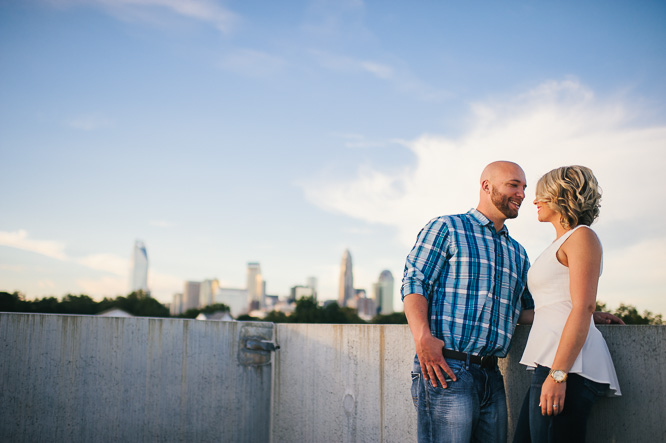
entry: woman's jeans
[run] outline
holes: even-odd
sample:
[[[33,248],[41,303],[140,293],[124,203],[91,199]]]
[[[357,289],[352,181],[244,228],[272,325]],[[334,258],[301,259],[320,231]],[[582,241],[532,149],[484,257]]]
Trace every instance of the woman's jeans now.
[[[430,381],[424,381],[418,359],[415,356],[412,374],[412,396],[417,412],[418,443],[480,442],[505,443],[507,438],[507,409],[503,377],[498,367],[487,369],[477,364],[466,365],[466,362],[447,358],[446,362],[457,377],[457,381],[452,381],[447,374],[446,379],[448,387],[444,389],[440,386],[434,387]]]
[[[564,407],[559,415],[547,416],[542,415],[540,405],[541,387],[548,376],[550,368],[542,366],[537,366],[532,377],[532,382],[523,403],[513,442],[518,443],[526,443],[585,442],[586,426],[590,410],[597,398],[605,393],[608,385],[594,382],[577,374],[569,374],[566,383],[566,389]]]

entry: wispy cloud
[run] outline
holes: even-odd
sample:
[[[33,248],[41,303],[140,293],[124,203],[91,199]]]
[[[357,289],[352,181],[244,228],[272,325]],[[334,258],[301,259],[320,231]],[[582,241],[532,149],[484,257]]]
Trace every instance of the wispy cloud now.
[[[368,74],[382,81],[386,82],[398,92],[411,96],[417,100],[430,101],[440,101],[448,99],[452,96],[450,92],[433,87],[416,77],[409,69],[398,62],[398,66],[374,60],[356,58],[345,55],[336,54],[320,50],[310,50],[309,53],[321,67],[345,74]]]
[[[238,21],[238,16],[234,13],[211,0],[46,0],[50,4],[61,7],[68,7],[82,5],[88,6],[93,5],[100,7],[109,13],[120,19],[128,21],[142,21],[152,23],[163,23],[166,15],[176,16],[211,24],[224,33],[231,32]]]
[[[284,70],[287,66],[287,62],[282,58],[265,52],[249,49],[237,49],[223,55],[219,63],[219,67],[224,70],[255,77],[268,77]]]
[[[64,260],[67,258],[64,251],[65,247],[64,243],[56,241],[44,240],[38,240],[30,238],[26,230],[12,231],[14,232],[0,231],[0,245],[7,246],[40,254],[53,258]]]
[[[126,295],[128,291],[128,279],[116,276],[103,276],[99,278],[87,278],[77,279],[76,283],[82,290],[85,294],[94,294],[95,296],[114,297],[120,295]]]
[[[649,240],[661,255],[666,254],[666,235],[651,220],[663,220],[666,216],[666,206],[654,204],[654,193],[647,190],[660,189],[661,170],[666,159],[666,124],[646,127],[636,123],[641,111],[622,98],[599,100],[592,91],[574,79],[545,83],[519,96],[472,104],[466,132],[455,138],[438,135],[426,135],[402,143],[416,156],[415,164],[405,165],[401,172],[390,174],[364,166],[353,180],[324,183],[313,181],[304,186],[304,193],[311,202],[327,210],[345,214],[363,221],[393,226],[405,247],[411,246],[417,232],[428,219],[441,214],[464,212],[478,202],[478,177],[485,164],[498,159],[514,160],[522,165],[528,176],[528,196],[518,219],[510,222],[509,228],[528,249],[533,258],[548,242],[552,233],[545,227],[535,222],[535,213],[531,204],[534,184],[541,175],[551,169],[568,164],[582,164],[591,167],[597,176],[604,191],[598,231],[602,233],[608,262],[606,272],[627,276],[646,272],[660,277],[662,287],[666,284],[660,262],[628,261],[623,250]]]
[[[384,147],[390,143],[394,143],[393,141],[371,140],[367,139],[364,135],[360,134],[338,133],[334,133],[333,136],[336,137],[341,138],[345,140],[343,143],[345,147],[352,148],[369,148]]]
[[[91,131],[112,126],[112,121],[105,117],[98,115],[86,115],[73,118],[66,122],[67,126],[78,130]]]
[[[74,260],[79,264],[89,268],[114,274],[120,276],[127,277],[130,266],[130,261],[129,259],[112,254],[104,253],[99,254],[93,254]]]

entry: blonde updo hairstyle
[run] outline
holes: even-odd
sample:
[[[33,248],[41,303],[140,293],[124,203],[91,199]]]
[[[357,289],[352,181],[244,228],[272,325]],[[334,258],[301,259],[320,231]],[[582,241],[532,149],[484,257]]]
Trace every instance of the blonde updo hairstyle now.
[[[598,217],[602,192],[594,175],[589,168],[582,166],[566,166],[552,170],[540,178],[536,186],[536,200],[546,203],[549,208],[557,212],[561,217],[560,222],[565,229],[571,229],[581,224],[588,226]]]

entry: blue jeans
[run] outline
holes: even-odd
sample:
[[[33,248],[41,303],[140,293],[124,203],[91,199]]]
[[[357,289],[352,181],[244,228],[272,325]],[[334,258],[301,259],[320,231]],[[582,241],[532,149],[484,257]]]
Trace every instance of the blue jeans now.
[[[475,364],[466,365],[464,361],[445,359],[457,378],[455,382],[446,376],[448,388],[444,389],[440,386],[434,387],[430,381],[426,381],[422,375],[418,358],[415,356],[412,374],[412,396],[417,412],[418,443],[458,443],[481,442],[505,443],[507,438],[507,409],[503,377],[498,368],[487,369]]]
[[[531,384],[522,406],[513,442],[518,443],[527,443],[584,442],[586,435],[586,425],[590,410],[592,406],[598,397],[604,395],[608,385],[594,382],[577,374],[569,374],[567,379],[564,406],[560,414],[551,416],[542,415],[540,404],[541,388],[549,373],[550,368],[542,366],[537,366],[532,377]]]

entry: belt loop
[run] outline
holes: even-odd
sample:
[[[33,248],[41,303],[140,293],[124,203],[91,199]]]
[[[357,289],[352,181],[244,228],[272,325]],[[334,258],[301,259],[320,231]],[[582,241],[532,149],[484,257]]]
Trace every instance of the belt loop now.
[[[469,370],[470,368],[470,353],[467,353],[466,356],[466,370]]]

